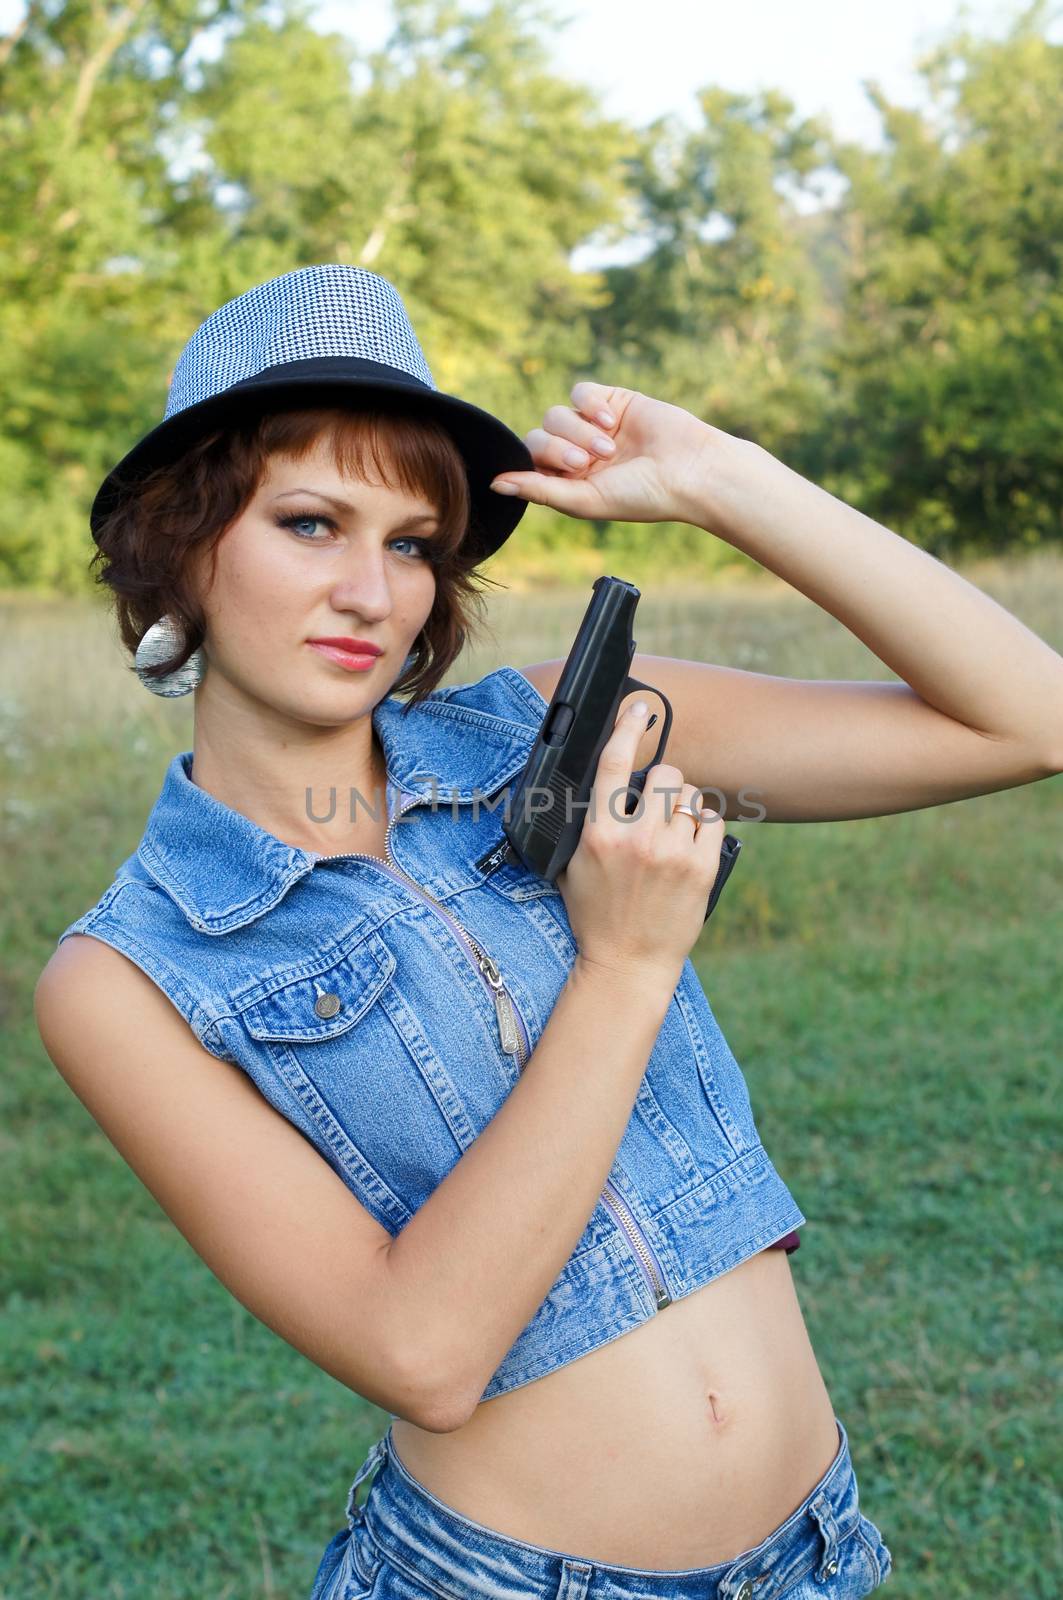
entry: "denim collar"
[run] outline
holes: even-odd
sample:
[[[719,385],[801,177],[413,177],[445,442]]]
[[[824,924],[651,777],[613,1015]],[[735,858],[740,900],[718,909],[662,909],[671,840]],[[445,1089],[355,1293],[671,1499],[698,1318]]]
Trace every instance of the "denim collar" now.
[[[286,844],[191,781],[193,751],[184,751],[173,756],[135,856],[143,868],[175,902],[191,925],[203,932],[223,933],[256,919],[276,905],[292,885],[311,871],[323,855]],[[386,758],[386,814],[391,817],[402,796],[416,795],[448,808],[491,795],[520,773],[538,729],[532,724],[515,723],[445,697],[455,691],[444,689],[403,715],[404,702],[389,694],[372,710],[372,720]]]

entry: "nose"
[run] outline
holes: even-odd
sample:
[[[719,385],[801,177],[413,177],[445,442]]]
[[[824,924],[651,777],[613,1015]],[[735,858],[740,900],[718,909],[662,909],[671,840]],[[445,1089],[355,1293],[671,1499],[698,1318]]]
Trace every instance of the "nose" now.
[[[383,552],[360,550],[353,557],[348,571],[334,583],[330,597],[334,608],[340,611],[350,611],[368,620],[380,620],[390,615],[394,604]]]

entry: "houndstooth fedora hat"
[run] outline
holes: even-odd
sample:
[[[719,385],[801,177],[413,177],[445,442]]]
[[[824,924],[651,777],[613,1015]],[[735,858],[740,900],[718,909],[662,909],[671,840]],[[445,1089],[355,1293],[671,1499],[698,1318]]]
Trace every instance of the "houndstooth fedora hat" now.
[[[437,390],[399,293],[387,279],[360,267],[323,263],[290,271],[243,292],[210,314],[185,345],[173,372],[163,420],[138,442],[108,474],[96,494],[89,516],[93,537],[121,495],[154,467],[174,460],[206,431],[250,413],[290,404],[341,404],[355,393],[374,391],[403,398],[403,411],[420,410],[446,427],[465,462],[471,499],[468,539],[481,560],[493,553],[511,534],[529,504],[521,496],[501,497],[489,489],[490,481],[506,470],[534,471],[534,461],[524,442],[497,418],[473,404]]]

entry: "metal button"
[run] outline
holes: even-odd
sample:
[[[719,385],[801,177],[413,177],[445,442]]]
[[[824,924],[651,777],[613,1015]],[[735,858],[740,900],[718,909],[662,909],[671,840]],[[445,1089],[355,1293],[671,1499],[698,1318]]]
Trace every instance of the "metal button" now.
[[[825,1568],[825,1572],[829,1575],[833,1576],[838,1571],[838,1565],[837,1561],[832,1559]]]
[[[753,1592],[753,1584],[749,1579],[743,1581],[733,1600],[749,1600]]]
[[[330,1018],[336,1015],[342,1006],[339,996],[334,993],[326,993],[319,996],[315,1003],[314,1009],[316,1014],[322,1018]]]

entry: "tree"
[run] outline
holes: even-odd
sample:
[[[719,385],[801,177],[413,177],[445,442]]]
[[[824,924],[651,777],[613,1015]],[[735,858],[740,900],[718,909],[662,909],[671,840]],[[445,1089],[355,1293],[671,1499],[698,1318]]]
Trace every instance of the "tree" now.
[[[166,142],[181,104],[185,57],[205,28],[237,21],[248,8],[243,0],[78,0],[60,5],[31,0],[19,24],[0,44],[0,374],[4,406],[0,459],[7,492],[0,507],[0,582],[48,587],[85,587],[87,501],[99,480],[157,408],[158,382],[180,323],[174,288],[186,266],[171,225],[182,198],[167,169]]]
[[[835,489],[929,547],[955,555],[981,547],[1059,540],[1063,474],[1063,49],[1046,38],[1047,9],[1040,0],[1025,9],[1002,40],[986,40],[958,31],[921,63],[931,105],[922,113],[893,106],[878,89],[871,90],[888,139],[881,153],[848,146],[838,158],[850,181],[842,218],[851,263],[844,328],[830,358],[834,399],[825,417],[823,464]]]

